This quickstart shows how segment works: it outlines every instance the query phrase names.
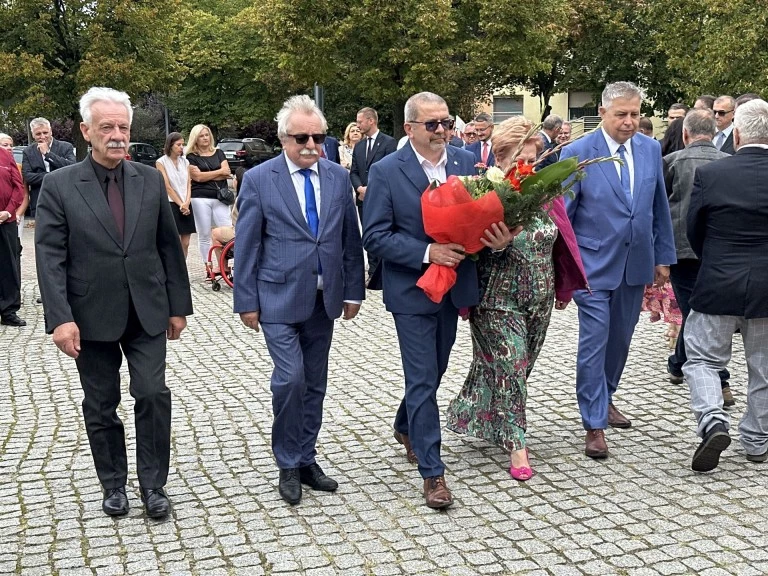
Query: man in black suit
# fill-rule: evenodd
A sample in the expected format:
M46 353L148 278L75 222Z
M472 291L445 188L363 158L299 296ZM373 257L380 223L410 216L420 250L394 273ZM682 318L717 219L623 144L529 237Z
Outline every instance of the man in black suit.
M23 152L22 171L25 180L29 188L30 200L28 210L31 218L35 218L37 202L43 179L47 173L75 163L74 149L71 144L53 139L50 122L46 118L39 117L30 121L30 130L35 142L26 147Z
M322 156L330 161L340 165L339 148L339 141L335 138L331 136L326 136L325 140L322 146Z
M129 364L131 394L135 400L137 473L147 516L160 519L170 512L170 503L163 489L167 479L170 455L171 393L165 384L166 339L177 340L193 310L185 260L161 175L156 169L124 160L130 134L132 110L128 94L107 88L92 88L80 99L81 131L93 150L85 160L46 176L40 195L36 231L37 271L44 308L46 329L59 349L75 360L84 394L83 413L96 470L104 491L102 507L106 515L125 515L130 507L125 489L127 478L127 462L123 425L116 411L120 398L120 369L123 353Z
M357 195L356 203L361 223L363 218L363 205L368 183L368 175L371 165L397 150L397 141L392 137L383 133L378 130L378 115L375 109L368 107L364 107L357 113L356 123L363 136L353 149L352 162L350 172L350 179L354 190ZM368 277L372 278L379 262L378 258L368 254Z
M468 151L473 153L475 158L475 164L480 163L484 164L488 167L495 165L495 157L492 148L491 138L494 127L493 119L491 115L486 113L479 113L473 120L474 127L477 137L476 141L465 148Z
M557 140L563 121L561 117L554 114L550 114L543 121L539 135L543 146L539 158L554 149L558 144ZM557 153L552 153L543 158L537 169L541 169L558 161L559 158Z
M688 360L682 369L691 392L691 406L697 421L697 431L702 440L692 459L692 470L703 473L718 466L720 456L730 443L728 414L724 410L718 372L724 369L731 358L733 332L740 330L748 368L747 409L739 425L740 439L748 461L765 462L768 458L768 358L765 352L768 339L768 300L764 295L768 282L768 199L765 182L768 177L768 103L759 99L742 104L736 112L733 133L736 154L699 167L696 172L688 217L688 238L701 266L690 302L691 312L686 322L685 341Z
M726 95L719 97L715 100L713 109L717 127L717 132L713 140L715 147L721 151L731 155L735 153L733 137L733 124L736 105L733 97Z

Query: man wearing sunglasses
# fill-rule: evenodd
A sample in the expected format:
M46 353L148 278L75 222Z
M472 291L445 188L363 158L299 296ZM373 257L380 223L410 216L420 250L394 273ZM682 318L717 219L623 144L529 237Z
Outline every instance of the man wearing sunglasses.
M338 483L326 475L316 461L316 443L321 424L334 320L342 315L346 321L355 317L365 296L363 254L359 229L348 173L344 168L320 156L328 125L322 113L307 95L289 97L277 115L278 133L284 153L245 172L238 200L237 240L234 308L245 325L257 331L263 328L266 345L274 364L271 382L273 408L272 447L279 470L279 493L286 502L295 506L302 498L302 483L318 491L335 491Z
M464 147L465 149L470 145L477 141L477 133L475 127L474 122L468 122L465 126L462 136L465 144Z
M735 153L733 142L733 125L735 106L735 99L729 95L724 95L717 98L714 103L713 109L715 116L715 120L717 127L717 132L713 141L716 148L721 151L731 155Z
M400 347L405 380L405 394L395 418L394 435L397 442L403 445L409 462L417 463L424 482L423 494L429 508L446 508L454 502L444 479L444 465L440 457L441 429L436 394L455 339L459 308L477 305L479 297L477 273L474 262L466 258L462 245L436 243L424 231L420 197L432 181L445 182L450 175L470 175L475 172L473 154L446 144L447 135L454 125L444 98L429 92L422 92L411 97L404 107L404 128L410 143L371 167L364 214L364 245L367 251L381 259L384 299L387 310L393 314ZM416 284L430 263L453 268L457 273L456 284L440 303L433 303ZM501 221L485 232L484 245L494 249L503 249L512 239L512 234Z

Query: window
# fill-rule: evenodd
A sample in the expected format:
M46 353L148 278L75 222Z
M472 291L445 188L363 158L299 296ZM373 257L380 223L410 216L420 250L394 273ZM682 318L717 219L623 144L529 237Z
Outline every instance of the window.
M504 97L494 96L493 101L493 119L495 124L513 116L518 116L523 114L523 96L518 96Z

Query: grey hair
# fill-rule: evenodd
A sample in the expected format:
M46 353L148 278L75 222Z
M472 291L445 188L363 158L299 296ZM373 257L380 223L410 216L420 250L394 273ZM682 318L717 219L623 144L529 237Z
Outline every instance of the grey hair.
M127 93L110 88L104 87L92 87L81 97L79 105L80 114L85 124L91 125L92 119L92 106L98 102L110 102L123 105L127 110L129 126L132 122L133 112L130 99Z
M759 143L768 144L768 102L761 99L756 99L745 103L739 106L735 114L734 127L738 132L740 145Z
M726 102L729 104L727 104L732 110L736 108L736 103L735 99L731 96L727 95L724 95L717 97L714 103L715 105L719 102Z
M691 138L695 138L705 136L711 140L717 132L717 128L713 111L710 109L707 108L703 109L696 109L692 110L684 117L683 124L683 128Z
M555 114L551 114L545 118L542 124L542 129L547 130L554 130L558 129L562 126L563 122L562 118Z
M289 98L284 102L283 106L276 116L278 138L282 141L288 136L288 123L291 117L295 113L314 114L320 119L323 132L327 132L327 122L321 110L309 96L305 95L296 95Z
M41 117L37 117L30 121L30 131L34 131L35 128L43 126L50 128L51 126L50 121L45 118Z
M434 93L424 91L411 96L407 101L404 108L404 122L412 122L417 120L418 112L419 112L418 107L423 104L447 105L446 101L440 96Z
M642 101L644 97L643 91L633 83L624 81L620 81L606 85L606 86L602 93L601 100L602 106L605 108L609 108L614 100L618 98L629 100L636 98L638 98Z

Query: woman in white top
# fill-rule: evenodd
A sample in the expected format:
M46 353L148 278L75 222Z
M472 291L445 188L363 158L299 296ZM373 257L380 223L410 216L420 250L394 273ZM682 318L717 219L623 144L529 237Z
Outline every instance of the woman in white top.
M156 166L163 176L166 188L185 257L186 258L191 235L196 231L194 217L191 206L191 182L189 166L189 162L183 155L184 141L182 135L177 132L171 132L166 139L164 149L164 155L156 161Z
M339 146L339 157L341 165L348 170L351 170L352 154L355 144L359 142L362 138L362 134L356 123L352 121L347 127L345 131L343 141Z

